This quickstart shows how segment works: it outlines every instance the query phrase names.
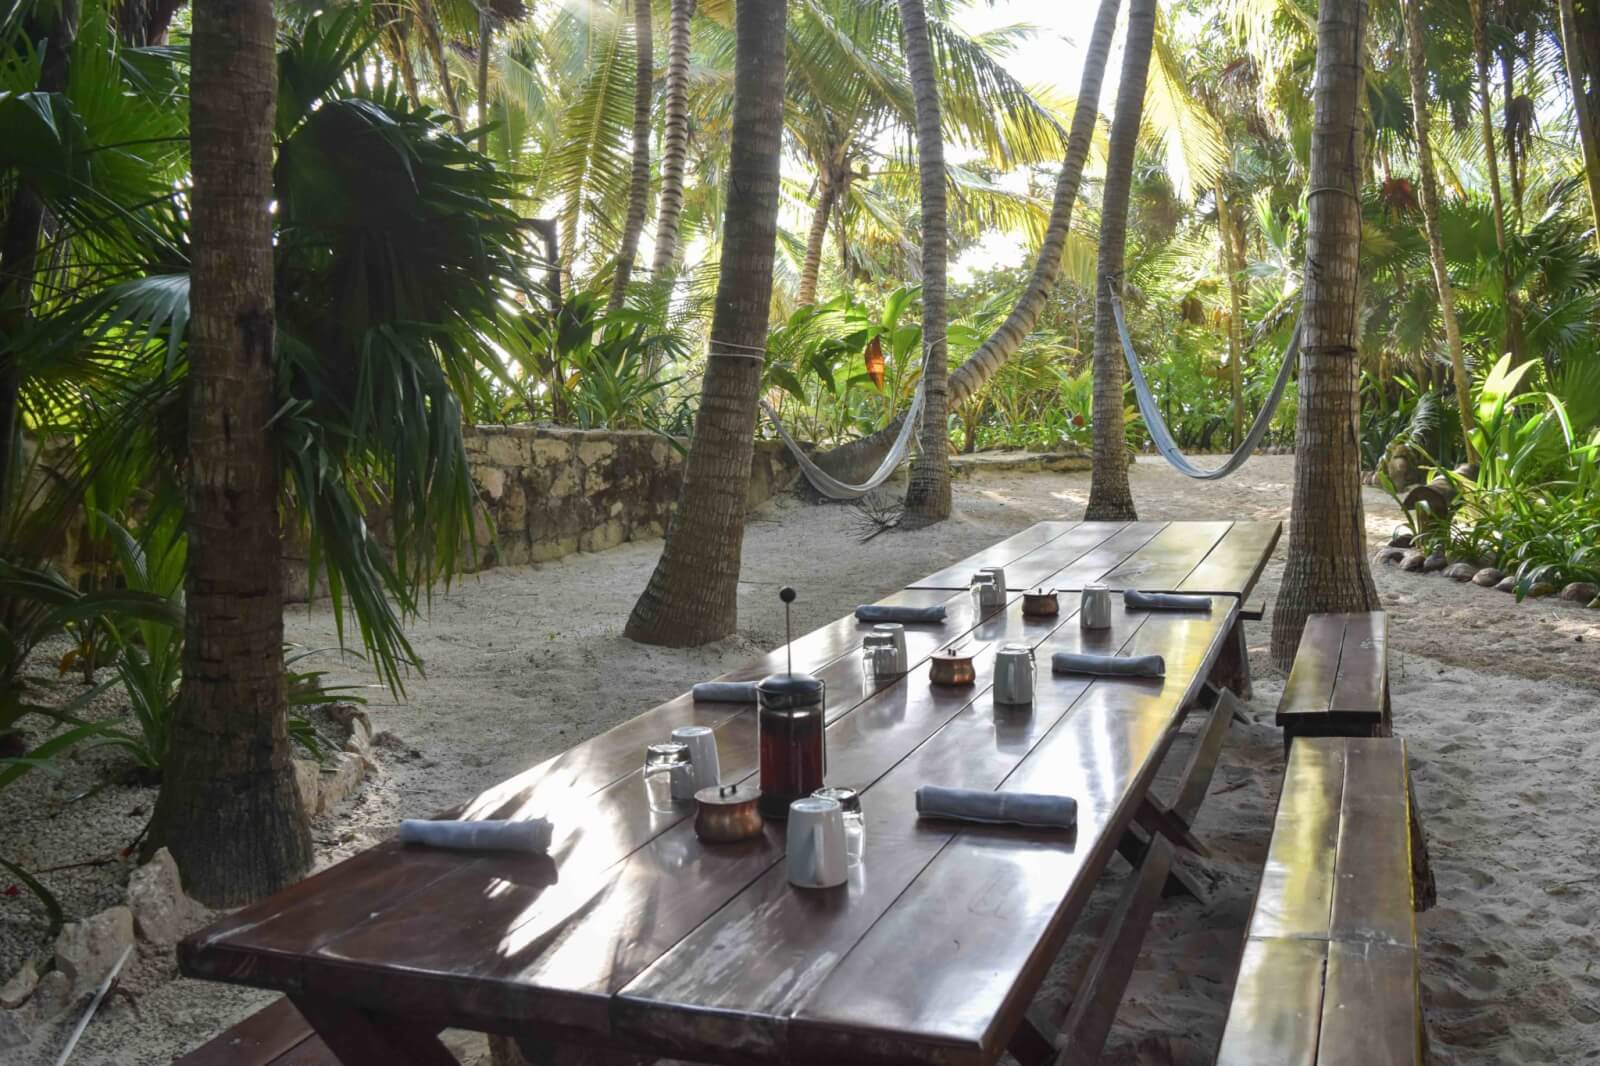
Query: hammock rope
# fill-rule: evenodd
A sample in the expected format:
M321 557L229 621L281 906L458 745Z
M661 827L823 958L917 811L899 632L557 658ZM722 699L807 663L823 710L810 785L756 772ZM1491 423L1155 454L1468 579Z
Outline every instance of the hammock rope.
M1276 379L1268 396L1241 444L1219 467L1208 469L1197 466L1183 454L1161 415L1159 407L1142 372L1126 322L1120 296L1114 285L1108 284L1107 289L1127 366L1134 386L1137 403L1152 440L1160 454L1180 473L1195 480L1219 480L1234 472L1248 460L1263 439L1282 398L1294 367L1297 363L1300 345L1300 324L1297 320Z

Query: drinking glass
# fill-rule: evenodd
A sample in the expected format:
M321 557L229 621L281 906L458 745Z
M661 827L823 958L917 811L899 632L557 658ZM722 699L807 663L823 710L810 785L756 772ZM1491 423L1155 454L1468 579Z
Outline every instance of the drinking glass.
M653 744L647 747L643 771L643 777L649 805L652 811L670 813L677 809L673 796L674 783L692 772L689 750L686 744L673 742Z
M813 799L830 799L838 803L841 809L845 828L847 862L852 868L861 862L864 849L865 825L860 796L856 790L845 787L823 787L812 792Z

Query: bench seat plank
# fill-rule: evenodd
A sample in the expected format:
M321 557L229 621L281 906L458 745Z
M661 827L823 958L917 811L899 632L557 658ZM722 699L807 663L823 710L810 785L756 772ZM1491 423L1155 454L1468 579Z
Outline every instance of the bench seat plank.
M1324 995L1324 977L1328 945L1322 941L1272 938L1247 938L1216 1066L1315 1066Z
M1405 945L1415 944L1409 802L1404 741L1380 738L1351 738L1345 741L1345 780L1341 806L1334 895L1327 933L1329 939L1341 941L1372 941ZM1307 745L1296 744L1296 752Z
M1312 614L1308 619L1276 715L1276 722L1285 731L1285 743L1298 736L1380 736L1388 733L1387 615L1382 611L1342 614Z
M1319 1040L1318 1066L1416 1066L1424 1061L1417 952L1410 946L1335 941L1329 945Z
M1291 753L1250 927L1255 936L1326 939L1335 885L1335 867L1345 775L1344 745L1296 744Z
M325 1066L336 1066L336 1059L287 997L282 997L177 1060L173 1066Z
M1331 715L1380 713L1387 702L1387 617L1386 612L1377 611L1346 615L1337 678L1328 707Z

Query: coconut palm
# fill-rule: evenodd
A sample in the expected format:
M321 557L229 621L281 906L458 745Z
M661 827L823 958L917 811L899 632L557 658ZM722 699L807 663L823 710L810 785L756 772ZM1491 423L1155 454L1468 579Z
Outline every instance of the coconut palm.
M688 140L688 91L691 23L695 0L671 0L664 97L664 131L660 164L661 182L651 279L658 283L669 276L676 267L679 247L679 229L683 204L683 186Z
M1360 195L1362 171L1365 0L1320 0L1308 201L1308 221L1295 477L1286 568L1272 623L1273 660L1287 670L1309 613L1373 610L1379 603L1368 563L1360 477L1359 441L1353 431L1359 409L1359 266L1362 222Z
M898 0L908 70L914 91L921 200L922 290L925 406L918 453L912 468L901 525L913 529L948 518L951 508L951 491L948 450L946 329L947 325L946 288L947 243L944 158L939 95L931 54L925 13L921 0Z
M727 202L719 280L711 331L711 355L703 379L700 403L678 500L670 522L661 559L630 616L624 635L646 643L685 646L701 644L732 633L737 623L737 590L758 397L762 381L762 359L767 335L780 187L784 96L786 3L763 0L737 0L735 20L737 44L728 184L734 191Z
M278 409L273 304L272 162L277 66L271 0L198 0L193 14L191 94L193 285L192 339L189 346L187 642L165 773L151 828L152 843L169 847L186 872L185 889L210 905L236 905L270 893L297 879L310 865L313 847L290 762L283 656L283 567L278 505L280 471L271 428Z
M608 308L612 313L623 306L647 212L651 173L650 138L653 95L653 46L652 13L649 0L633 0L634 51L635 59L633 121L631 143L631 161L627 211L613 275L612 289Z
M1421 191L1421 206L1431 263L1455 386L1462 427L1469 434L1473 425L1473 399L1466 369L1454 290L1449 274L1439 226L1439 192L1431 145L1428 81L1419 0L1403 0L1407 61ZM1474 459L1469 435L1467 446L1469 459Z
M1124 422L1124 376L1121 347L1111 309L1112 291L1122 289L1129 198L1156 21L1156 0L1130 0L1127 39L1112 128L1102 203L1097 274L1094 355L1093 461L1090 495L1085 517L1091 520L1131 520L1137 517L1127 473L1127 446Z

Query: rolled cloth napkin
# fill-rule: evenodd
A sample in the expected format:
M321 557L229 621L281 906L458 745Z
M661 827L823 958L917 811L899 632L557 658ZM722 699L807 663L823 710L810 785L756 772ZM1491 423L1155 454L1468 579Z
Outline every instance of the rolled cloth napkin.
M1141 592L1136 590L1124 590L1125 608L1143 610L1198 610L1211 611L1211 597L1203 595Z
M692 699L697 702L752 703L757 702L757 682L706 682L695 684L692 688Z
M922 786L917 789L915 796L917 810L920 817L987 823L1012 823L1026 826L1068 828L1075 824L1076 802L1072 797L1060 795L1000 792L931 786Z
M549 819L535 818L515 821L494 820L464 821L408 819L401 822L398 837L401 843L462 850L492 850L517 851L542 854L548 852L552 838L553 827Z
M928 607L895 606L885 605L861 605L856 608L855 615L859 621L870 623L932 623L945 621L946 607L941 604Z
M1111 677L1164 677L1165 666L1163 657L1155 654L1142 656L1122 656L1057 652L1051 657L1052 672L1062 674L1082 674Z

